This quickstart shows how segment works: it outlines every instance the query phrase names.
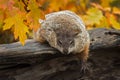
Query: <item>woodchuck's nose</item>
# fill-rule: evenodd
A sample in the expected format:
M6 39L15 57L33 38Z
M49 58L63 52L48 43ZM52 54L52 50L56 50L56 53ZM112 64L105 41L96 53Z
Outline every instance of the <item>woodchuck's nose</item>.
M68 54L68 49L63 49L63 53L65 54Z

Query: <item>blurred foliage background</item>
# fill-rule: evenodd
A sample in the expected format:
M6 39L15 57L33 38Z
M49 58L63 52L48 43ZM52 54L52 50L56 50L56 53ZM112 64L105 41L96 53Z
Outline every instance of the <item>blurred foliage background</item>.
M40 26L40 25L38 22L39 19L45 19L45 15L49 13L64 10L70 10L74 12L80 16L83 20L85 24L87 29L100 28L107 28L120 29L120 0L0 0L0 43L9 43L20 40L19 41L24 45L24 41L28 38L32 38L32 30L36 31Z

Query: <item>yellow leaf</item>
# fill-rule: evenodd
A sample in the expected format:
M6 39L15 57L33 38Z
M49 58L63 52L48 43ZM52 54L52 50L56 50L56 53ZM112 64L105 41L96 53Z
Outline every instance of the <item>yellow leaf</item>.
M0 29L1 29L3 25L4 15L4 11L3 13L2 9L0 9Z
M36 30L39 28L39 22L38 21L41 15L42 14L36 1L34 0L30 0L28 5L28 9L31 11L26 15L28 21L30 22L30 28Z
M88 12L87 10L87 15L83 16L84 22L85 20L86 25L89 25L100 24L100 20L103 18L103 14L102 13L99 9L95 8L89 8Z
M77 0L81 2L79 2L81 8L84 10L86 10L86 8L87 6L85 5L89 3L89 0Z
M106 17L103 17L101 20L100 24L95 26L97 26L97 28L110 28L110 26L108 22Z
M116 7L113 7L113 13L116 14L120 15L120 9Z
M59 2L56 0L49 0L50 4L51 5L49 5L52 10L54 11L58 11L63 7L65 7L65 2L67 1L63 0L60 0Z
M3 27L3 30L6 30L11 28L14 24L13 19L14 21L14 19L10 17L11 18L8 18L3 22L6 23Z
M101 5L104 7L109 7L111 2L114 0L101 0Z
M120 30L120 23L118 22L117 21L114 17L115 16L111 16L110 19L110 23L111 23L113 28L118 29Z
M15 39L18 39L19 37L19 39L23 46L24 45L25 41L27 38L26 32L27 34L28 32L28 27L24 24L23 20L24 20L21 15L17 14L15 16L7 18L5 21L5 25L3 26L3 30L6 30L12 28L14 29L14 35Z

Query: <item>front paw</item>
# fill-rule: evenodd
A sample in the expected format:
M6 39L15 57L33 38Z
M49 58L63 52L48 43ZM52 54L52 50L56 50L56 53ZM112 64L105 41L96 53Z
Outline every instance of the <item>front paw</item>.
M81 61L81 67L80 72L83 74L87 73L89 70L89 68L87 62L85 62Z

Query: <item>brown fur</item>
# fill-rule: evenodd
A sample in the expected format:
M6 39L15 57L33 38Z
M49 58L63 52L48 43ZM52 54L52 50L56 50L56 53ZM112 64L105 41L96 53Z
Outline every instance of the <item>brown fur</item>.
M87 61L89 54L89 45L91 44L87 44L84 48L84 50L80 53L78 53L76 54L79 59L85 62Z
M41 42L47 41L51 46L57 49L62 53L64 54L68 54L72 53L76 55L77 55L77 57L83 62L81 63L85 63L87 60L89 52L89 46L90 40L89 35L85 28L84 24L79 16L78 16L74 13L70 11L59 11L61 12L57 12L46 15L46 20L42 20L41 25L41 27L37 32L35 36L35 39ZM83 64L83 65L84 70L86 66L84 66L86 64Z

